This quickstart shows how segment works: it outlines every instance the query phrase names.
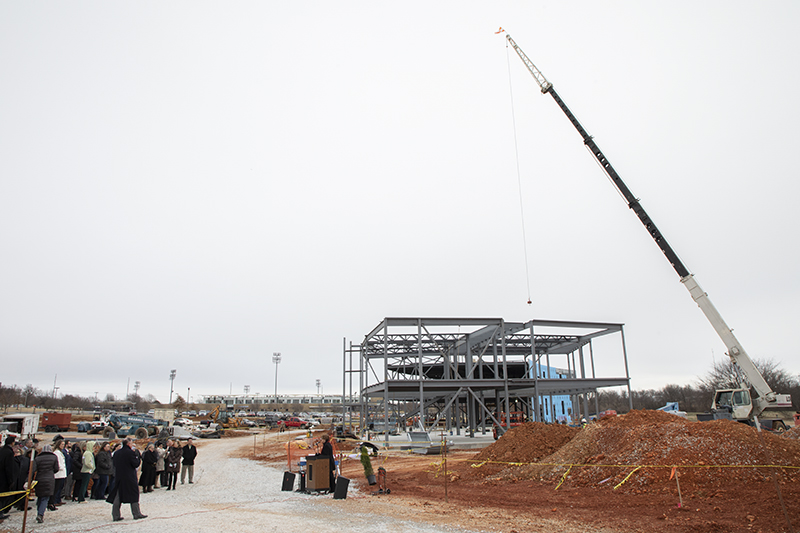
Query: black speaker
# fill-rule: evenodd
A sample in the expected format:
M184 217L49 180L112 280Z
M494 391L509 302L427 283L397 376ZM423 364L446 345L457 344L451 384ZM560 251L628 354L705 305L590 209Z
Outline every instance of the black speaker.
M346 499L350 480L340 475L336 480L334 494L333 499Z
M295 479L296 474L286 471L288 472L284 472L283 480L282 485L282 491L291 491L294 489Z

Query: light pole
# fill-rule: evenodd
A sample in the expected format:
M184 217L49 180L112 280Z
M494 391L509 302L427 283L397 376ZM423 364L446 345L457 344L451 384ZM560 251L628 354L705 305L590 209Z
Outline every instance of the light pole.
M317 393L318 397L320 395L321 381L320 379L316 379L316 383Z
M275 403L278 404L277 385L278 365L281 361L282 356L280 352L274 352L272 358L273 363L275 363Z
M172 404L172 400L173 390L174 380L176 376L176 369L174 369L170 371L170 376L169 378L171 382L169 404Z

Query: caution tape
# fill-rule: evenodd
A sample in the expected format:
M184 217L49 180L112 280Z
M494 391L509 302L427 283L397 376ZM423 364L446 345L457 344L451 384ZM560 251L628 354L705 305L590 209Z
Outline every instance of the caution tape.
M567 475L568 475L572 468L572 466L570 466L566 472L563 475L559 483L555 488L554 490L558 490L559 487L563 484L566 479Z
M655 469L668 468L674 470L678 468L710 469L715 468L721 469L750 468L762 469L766 468L794 470L799 470L800 466L792 465L721 465L717 464L709 465L698 464L670 465L656 465L650 464L642 465L620 464L554 463L528 462L517 462L485 460L477 463L469 459L459 459L450 457L447 461L456 462L469 462L472 468L481 468L488 464L511 466L565 467L567 468L554 490L558 490L564 483L573 468L617 468L624 469L633 468L612 490L617 489L628 481L634 473L642 469ZM425 470L437 477L442 476L443 461L428 463L432 470ZM408 457L408 454L390 453L386 450L379 453L383 458L382 465L391 457Z
M640 466L638 467L637 467L628 474L620 483L615 486L614 487L614 491L615 490L625 483L631 476L632 475L641 468L643 468Z
M717 464L707 465L682 464L676 465L660 465L604 464L572 463L550 463L528 462L510 462L485 460L481 462L472 464L473 468L478 468L488 464L494 464L510 466L521 466L525 465L530 466L567 467L587 467L610 468L628 468L632 467L643 468L742 468L764 468L791 469L800 470L800 466L794 465L721 465ZM453 458L452 461L472 462L471 460L465 459L457 459Z
M22 494L21 496L10 503L6 506L0 509L0 511L4 512L9 509L18 502L22 500L27 498L30 493L35 487L38 482L39 481L35 480L31 482L30 487L26 490L5 492L0 494L0 498Z

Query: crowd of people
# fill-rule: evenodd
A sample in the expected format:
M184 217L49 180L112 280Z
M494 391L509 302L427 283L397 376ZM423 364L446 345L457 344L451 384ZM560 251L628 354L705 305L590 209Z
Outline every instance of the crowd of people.
M190 437L184 446L176 439L148 443L143 454L130 439L98 443L94 441L71 442L58 434L50 444L28 439L17 442L13 435L6 438L0 453L0 494L18 492L0 498L0 525L13 509L21 511L32 508L24 494L18 493L27 489L29 481L35 480L31 494L36 496L36 522L43 523L46 511L56 511L67 502L84 503L89 499L104 500L112 504L112 520L123 520L120 507L124 503L130 504L133 519L147 518L139 508L139 492L147 493L163 487L167 490L176 490L177 480L180 473L181 484L194 482L194 462L198 452Z

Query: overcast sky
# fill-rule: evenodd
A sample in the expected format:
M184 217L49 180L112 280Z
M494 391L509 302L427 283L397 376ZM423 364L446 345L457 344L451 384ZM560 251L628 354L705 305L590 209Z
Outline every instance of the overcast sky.
M795 334L800 318L797 127L800 122L798 2L631 2L0 2L0 382L82 395L122 395L139 380L142 393L168 401L170 369L177 369L175 389L185 395L274 390L273 352L280 352L279 393L314 392L319 378L325 393L341 392L342 339L357 342L386 316L456 316L624 322L633 389L692 383L725 354L724 346L633 213L629 210L550 96L545 96L496 30L502 25L546 76L607 155L754 358L776 358L788 372L800 373ZM515 125L519 149L520 191L514 145ZM524 217L528 260L526 272L521 213Z

